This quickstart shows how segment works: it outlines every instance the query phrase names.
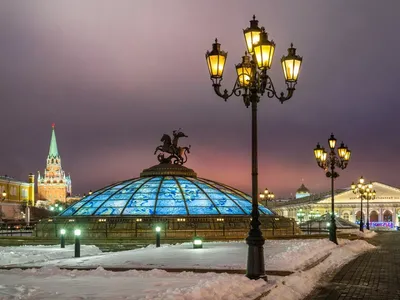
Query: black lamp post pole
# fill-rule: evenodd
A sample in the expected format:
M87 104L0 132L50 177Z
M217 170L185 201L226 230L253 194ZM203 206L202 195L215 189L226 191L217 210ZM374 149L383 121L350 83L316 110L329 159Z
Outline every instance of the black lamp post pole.
M361 193L360 198L360 231L362 232L364 231L363 226L364 228L363 224L364 226L363 221L363 199L364 197Z
M252 202L251 223L250 221L251 228L245 242L248 244L247 271L247 276L251 279L257 279L261 277L266 277L265 272L265 267L263 246L265 242L265 240L260 229L261 222L259 221L258 198L258 157L257 149L258 145L257 126L257 102L260 100L256 93L251 93L250 98L252 110Z
M368 230L370 229L369 222L370 224L369 217L369 202L370 196L367 196L367 210L366 229Z
M329 233L330 241L334 242L334 243L338 244L336 234L336 223L335 219L334 200L334 189L335 169L335 165L334 160L332 160L331 165L331 212L331 223ZM335 155L335 154L332 149L331 152L331 154Z

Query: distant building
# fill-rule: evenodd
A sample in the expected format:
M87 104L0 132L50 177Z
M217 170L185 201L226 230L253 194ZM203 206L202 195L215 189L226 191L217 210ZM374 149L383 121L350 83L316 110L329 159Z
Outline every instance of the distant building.
M22 204L27 204L33 206L35 205L34 179L34 175L30 173L29 177L28 182L19 181L7 176L0 176L0 220L2 221L6 219L20 219L24 218L24 214L20 208Z
M38 172L37 184L38 186L38 200L47 200L51 204L57 202L65 202L67 197L71 195L72 189L71 183L71 179L69 175L65 175L61 165L61 158L58 150L55 132L55 126L53 123L52 128L52 132L49 153L47 159L46 169L45 170L43 176Z
M376 190L376 197L368 202L364 199L362 211L364 223L368 217L371 227L383 227L394 228L400 225L400 189L378 182L372 182L374 190ZM279 215L294 219L298 222L304 222L331 212L331 190L323 193L300 197L277 203L273 210ZM339 217L354 223L359 223L361 215L361 200L353 192L349 186L348 188L335 190L334 203L335 201L335 214Z
M306 188L304 184L301 184L300 188L298 190L297 188L296 195L296 199L297 199L310 196L311 195L309 190Z

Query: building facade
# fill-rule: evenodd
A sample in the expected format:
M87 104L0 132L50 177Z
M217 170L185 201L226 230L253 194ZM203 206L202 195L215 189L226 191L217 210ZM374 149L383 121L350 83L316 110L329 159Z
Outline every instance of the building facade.
M0 176L0 196L3 203L20 203L24 202L32 206L36 205L35 204L34 175L30 174L27 182L19 181L7 176Z
M67 197L71 195L72 189L71 180L70 175L66 175L62 168L61 162L61 158L59 153L56 138L55 130L55 126L53 123L49 152L46 163L46 168L42 176L39 171L38 174L37 182L38 188L38 200L46 200L50 204L57 202L65 202Z
M375 199L368 200L363 200L362 206L363 218L365 224L367 219L367 214L369 214L370 227L381 227L394 228L400 225L400 189L378 182L373 182L373 187L376 192ZM331 212L331 191L324 193L290 200L286 202L277 203L273 210L278 214L286 217L293 218L299 223L304 222ZM354 223L359 223L361 215L361 199L354 194L350 187L336 190L334 196L335 210L335 214L343 219L348 220Z

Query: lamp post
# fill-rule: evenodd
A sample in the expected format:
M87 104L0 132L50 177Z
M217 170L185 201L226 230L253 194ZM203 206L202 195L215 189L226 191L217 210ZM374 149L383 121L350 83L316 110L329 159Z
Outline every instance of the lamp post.
M156 247L160 247L160 234L161 228L162 227L158 226L155 228L156 232Z
M61 229L60 232L60 242L61 248L65 248L65 237L66 231L65 229Z
M75 257L80 257L80 239L81 231L80 229L76 229L74 230L75 242Z
M7 194L5 190L3 190L2 195L2 201L5 201Z
M337 244L338 244L336 236L336 227L334 205L334 180L340 175L335 171L336 167L341 168L342 170L346 168L348 164L351 155L351 151L346 147L342 141L341 145L337 149L337 155L335 151L336 141L333 132L328 140L330 150L328 154L323 147L321 147L319 142L314 150L314 154L317 161L319 167L325 170L327 177L331 179L331 224L329 227L329 240Z
M246 108L251 105L252 111L252 198L251 227L246 241L248 245L247 269L246 276L251 279L258 279L262 277L266 280L263 247L265 240L260 229L259 213L258 206L258 169L257 146L258 142L257 137L257 104L265 93L270 99L275 97L282 103L290 99L293 95L297 81L302 61L302 58L296 54L296 50L292 44L288 51L288 55L281 58L281 62L287 87L287 94L281 93L277 93L270 77L267 72L270 69L275 48L275 42L269 40L267 33L264 28L258 26L258 22L253 15L253 20L250 21L250 27L243 30L248 52L245 52L241 62L235 66L236 68L237 77L232 91L228 92L227 90L221 91L221 83L225 64L227 57L227 52L221 50L220 44L216 38L211 51L207 51L206 58L210 76L215 93L226 101L231 95L242 96Z
M361 176L357 185L353 182L351 186L352 189L354 194L357 194L358 197L360 197L361 210L360 215L360 231L364 232L363 231L364 226L363 219L363 211L362 202L363 200L367 200L367 212L366 229L368 230L370 229L369 222L369 200L374 199L376 194L375 190L373 190L373 186L372 182L368 184L366 184L364 178Z
M268 202L274 199L275 196L273 192L269 191L266 187L264 191L264 192L259 194L260 200L260 202L265 201L265 206L268 207Z
M301 211L303 210L301 209L297 212L296 216L297 214L297 216L300 221L300 223L302 223L305 215L305 212Z

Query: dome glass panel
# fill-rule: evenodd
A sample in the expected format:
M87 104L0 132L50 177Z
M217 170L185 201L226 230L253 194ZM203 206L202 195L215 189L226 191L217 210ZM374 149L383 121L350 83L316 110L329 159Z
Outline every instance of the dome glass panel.
M209 180L200 178L180 176L152 176L150 177L141 177L117 183L94 192L92 194L85 197L62 212L59 216L180 216L221 215L250 215L252 207L251 196L226 185ZM272 215L273 213L267 208L259 204L259 210L261 215Z

